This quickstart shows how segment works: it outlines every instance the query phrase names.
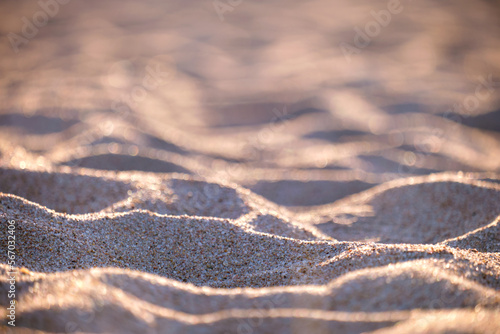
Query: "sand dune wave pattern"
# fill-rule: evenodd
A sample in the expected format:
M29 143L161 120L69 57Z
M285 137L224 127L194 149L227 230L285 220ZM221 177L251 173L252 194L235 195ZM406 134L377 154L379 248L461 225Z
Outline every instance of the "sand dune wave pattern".
M488 31L500 28L499 4L492 1L467 2L399 1L338 1L334 6L326 1L202 1L96 2L45 0L1 3L1 34L7 37L0 45L0 263L0 328L7 333L396 333L500 333L500 37Z

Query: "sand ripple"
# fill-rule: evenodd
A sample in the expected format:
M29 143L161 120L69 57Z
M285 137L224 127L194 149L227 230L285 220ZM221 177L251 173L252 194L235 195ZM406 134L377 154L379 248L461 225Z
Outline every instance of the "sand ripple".
M374 14L388 7L388 1L219 1L235 5L221 21L211 1L70 1L15 53L6 39L0 45L0 312L0 329L8 333L7 316L9 281L7 220L16 220L16 332L127 333L500 333L500 118L499 6L493 1L401 1L404 9L349 61L338 46L340 42L354 43L354 27L364 28ZM22 33L22 17L31 19L45 1L1 1L0 31ZM152 75L158 80L154 86L146 84Z

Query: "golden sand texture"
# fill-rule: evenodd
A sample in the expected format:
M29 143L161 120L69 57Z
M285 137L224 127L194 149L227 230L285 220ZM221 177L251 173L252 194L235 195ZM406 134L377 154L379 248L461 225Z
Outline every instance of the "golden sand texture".
M12 333L398 333L500 333L500 35L499 6L493 1L404 1L370 42L346 58L341 45L354 44L356 28L366 29L380 12L390 9L394 0L230 1L232 10L218 13L213 1L61 1L54 16L15 49L9 41L13 33L22 36L25 22L43 18L39 1L0 2L0 34L6 37L0 47L0 332ZM15 327L9 326L9 312L12 269L15 273ZM15 266L9 267L9 251L15 235Z
M497 331L497 323L490 320L498 317L500 272L498 218L489 216L497 207L489 207L500 195L498 184L449 174L399 180L359 194L342 204L343 208L367 207L367 202L385 201L392 205L392 222L387 216L385 224L374 221L368 227L364 212L358 217L360 224L351 234L343 234L319 225L299 223L277 211L263 199L235 185L218 185L181 174L173 175L133 172L111 173L86 170L46 173L1 169L1 179L17 180L18 189L33 188L25 197L39 196L37 189L44 187L42 180L56 180L68 195L63 202L57 192L44 196L45 207L15 195L1 194L2 219L15 219L19 267L23 268L17 282L20 325L49 331L116 332L166 331L246 331L247 327L258 332L289 331L312 327L316 332L337 331L355 332L385 328L408 333L427 328L438 331L457 330L464 326L472 331ZM452 199L473 203L475 210L482 213L458 212L456 217L448 211L448 218L429 201L414 201L410 210L403 210L409 204L404 196L392 196L394 204L388 201L386 193L403 189L407 194L422 191L441 194L442 203ZM123 199L95 213L73 214L57 212L49 208L57 204L61 211L72 211L76 199L68 194L79 193L78 177L86 178L83 192L93 193L98 204L112 193ZM142 188L152 189L155 184L158 188L157 198L164 198L160 205L142 192ZM391 237L381 243L341 240L370 238L387 235ZM189 212L176 204L197 197ZM8 265L3 265L3 293L7 294ZM221 213L218 218L209 198L216 198ZM407 219L412 219L419 228L398 226ZM435 216L420 220L414 218L427 212L433 212ZM88 206L78 207L91 212L95 203L86 200ZM443 324L434 319L450 317L449 323ZM325 212L325 206L314 210Z

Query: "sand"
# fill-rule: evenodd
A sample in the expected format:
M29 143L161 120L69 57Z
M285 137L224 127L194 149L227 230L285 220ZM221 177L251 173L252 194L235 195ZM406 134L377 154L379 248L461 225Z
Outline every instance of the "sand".
M106 332L281 332L309 330L320 333L330 331L357 332L387 328L387 332L445 331L497 332L500 299L499 218L494 215L500 195L500 185L470 175L466 178L448 173L393 181L351 197L346 202L313 208L317 216L326 211L372 207L375 215L367 218L360 214L354 228L330 222L312 225L280 213L273 204L235 184L217 184L182 174L159 174L139 172L107 172L64 168L60 171L36 172L4 168L0 173L3 189L23 189L25 198L5 193L1 195L2 218L16 220L17 279L19 326L49 331ZM40 194L41 185L55 183L66 193L62 201L59 191ZM2 294L7 294L8 265L2 264ZM439 201L430 199L408 203L410 197L419 198L428 193L439 194ZM376 203L391 205L390 216L381 208ZM111 199L117 200L104 208L95 206ZM436 210L446 202L448 210ZM378 242L361 240L376 237ZM43 201L43 206L29 199Z
M61 3L55 16L15 52L7 39L0 46L0 272L0 333L25 333L500 333L500 62L497 7L492 1L466 2L401 1L402 8L369 44L347 60L338 43L353 43L354 27L364 28L376 12L387 9L388 1L337 1L334 8L328 1L242 1L220 16L211 2L154 1L147 5L131 1ZM0 3L2 35L22 32L22 16L32 19L42 9L37 2ZM15 279L15 328L8 319L12 275ZM15 236L15 265L9 266L9 242Z

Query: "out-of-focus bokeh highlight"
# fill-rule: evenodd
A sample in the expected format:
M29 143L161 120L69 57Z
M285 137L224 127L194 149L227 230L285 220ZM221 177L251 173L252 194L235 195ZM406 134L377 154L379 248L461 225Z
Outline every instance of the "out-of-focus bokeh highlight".
M141 170L155 172L179 172L226 179L242 184L277 203L291 207L327 203L394 178L444 171L491 172L500 170L500 26L498 1L393 1L223 1L38 1L4 1L0 3L0 126L1 160L13 167L47 169L65 166L112 170Z

